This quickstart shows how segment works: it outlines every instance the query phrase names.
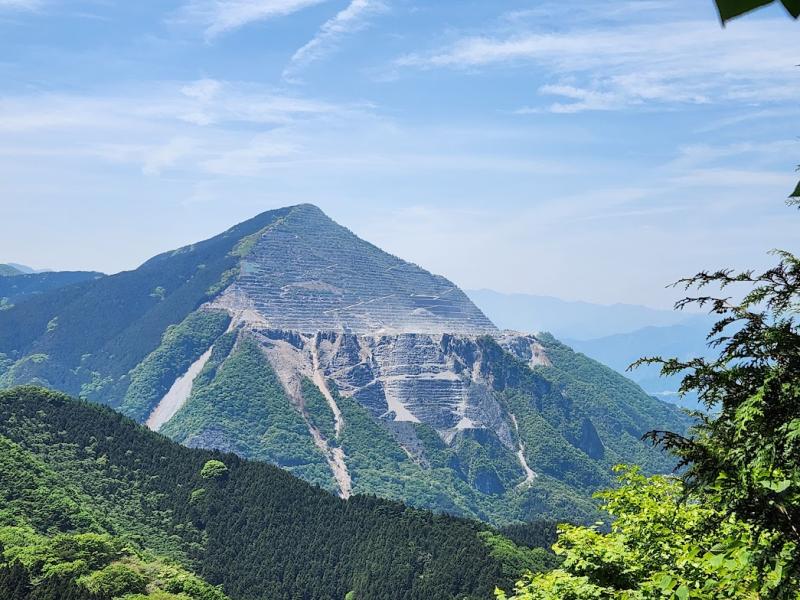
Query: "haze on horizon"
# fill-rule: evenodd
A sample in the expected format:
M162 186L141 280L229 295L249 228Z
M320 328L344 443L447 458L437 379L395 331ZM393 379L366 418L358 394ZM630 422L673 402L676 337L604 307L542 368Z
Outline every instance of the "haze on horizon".
M125 4L88 0L0 0L0 205L0 260L56 269L89 269L110 272L133 268L154 254L209 237L267 209L304 202L316 203L334 219L384 249L471 288L539 294L603 303L635 303L668 308L678 293L663 286L702 268L767 266L773 246L796 250L797 228L782 201L794 184L798 132L786 127L799 113L800 75L787 50L798 46L795 24L771 8L720 29L712 2L646 0L609 4L598 0L568 2L361 0L178 0Z

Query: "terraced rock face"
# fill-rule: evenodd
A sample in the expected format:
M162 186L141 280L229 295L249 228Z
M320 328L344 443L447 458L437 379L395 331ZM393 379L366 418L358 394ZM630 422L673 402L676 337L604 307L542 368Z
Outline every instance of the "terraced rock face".
M241 261L241 274L216 303L234 312L252 311L268 328L303 332L332 331L374 335L406 333L433 333L481 334L497 332L496 328L457 286L443 278L395 257L362 240L330 219L314 206L302 204L249 241L250 249Z
M287 423L300 414L315 452L291 438L296 460L279 453L273 437L261 432L244 446L241 420L233 420L228 407L208 405L209 390L201 386L162 431L184 443L232 450L270 460L345 497L353 493L375 493L418 504L501 522L553 511L552 502L531 500L540 495L563 496L554 514L565 517L589 511L561 482L566 477L587 486L607 481L607 462L614 460L618 440L600 437L590 412L580 408L532 369L554 368L545 348L535 336L499 331L453 283L386 253L339 226L313 206L300 205L241 242L236 250L242 258L237 278L201 310L228 313L238 344L257 345L282 389L285 417L269 417ZM327 465L329 476L320 476L320 465ZM265 424L254 424L254 431L265 431ZM198 398L207 402L201 412Z
M476 338L482 335L501 336L496 328L454 283L386 253L333 222L316 207L302 204L248 241L239 276L209 307L228 311L241 326L258 339L294 404L300 407L299 383L304 377L315 381L323 393L328 394L322 383L329 379L343 397L352 398L390 431L399 431L395 423L425 424L433 428L446 443L451 443L460 430L490 429L510 452L519 451L508 420L477 368ZM311 434L330 462L343 496L349 493L350 483L344 466L320 432L311 428ZM416 460L425 461L419 441L407 429L402 447ZM532 339L518 342L530 355ZM520 474L528 467L521 459ZM332 411L342 413L332 400Z

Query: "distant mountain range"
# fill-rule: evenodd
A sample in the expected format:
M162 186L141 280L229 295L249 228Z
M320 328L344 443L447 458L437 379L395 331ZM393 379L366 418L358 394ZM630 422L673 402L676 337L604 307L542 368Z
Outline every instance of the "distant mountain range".
M696 396L689 394L681 398L677 393L680 382L680 376L661 378L658 366L644 366L628 371L629 366L641 357L650 356L675 357L682 359L711 355L706 339L714 320L705 314L660 310L642 306L623 304L606 305L568 301L552 297L521 294L505 294L489 290L471 290L466 293L500 327L526 332L547 331L561 339L574 349L612 368L634 381L650 394L690 408L698 408Z
M298 205L264 213L205 241L159 255L132 271L91 279L31 296L0 313L0 387L33 382L110 406L189 447L218 449L269 462L345 498L362 492L500 524L544 516L580 520L593 519L592 491L611 483L611 466L621 462L641 464L646 471L669 471L672 459L641 441L641 435L652 428L684 431L690 421L676 407L647 395L636 384L548 336L502 332L459 288L444 278L388 254L334 222L313 205Z
M53 270L51 269L35 269L26 265L21 264L17 263L9 262L4 265L0 265L0 269L5 266L5 267L9 267L23 274L30 274L50 272Z
M0 264L0 310L7 310L13 306L31 297L84 281L96 279L105 275L97 272L70 271L56 272L46 270L36 271L28 267L14 263Z

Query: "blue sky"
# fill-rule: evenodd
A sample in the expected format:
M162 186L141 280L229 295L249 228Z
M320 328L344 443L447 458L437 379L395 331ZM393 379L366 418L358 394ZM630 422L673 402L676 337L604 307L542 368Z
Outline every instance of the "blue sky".
M135 267L153 254L212 235L265 209L311 201L360 235L394 253L447 276L465 287L554 295L569 299L669 306L676 295L664 285L706 266L766 266L771 247L797 250L799 215L781 203L793 185L799 156L800 26L771 8L720 28L711 0L548 1L284 0L188 0L121 2L106 0L0 0L0 260L60 269L90 268L111 272Z

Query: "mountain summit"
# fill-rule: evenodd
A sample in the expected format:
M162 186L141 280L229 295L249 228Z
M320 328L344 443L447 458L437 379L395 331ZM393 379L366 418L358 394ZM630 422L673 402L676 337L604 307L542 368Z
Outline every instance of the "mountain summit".
M234 311L253 310L259 319L272 328L305 332L334 331L369 334L430 333L486 334L497 332L496 328L457 286L446 279L384 252L333 221L314 205L302 204L291 208L288 213L248 241L239 277L226 291L218 304L228 306Z
M35 382L111 406L187 446L218 449L273 463L344 498L354 493L370 493L501 524L545 515L583 520L592 516L591 491L610 482L610 467L617 462L636 462L653 471L671 468L670 460L640 441L641 434L653 428L683 429L688 421L674 408L647 395L631 382L550 338L499 331L454 283L386 253L332 221L316 207L304 204L266 212L213 238L152 258L138 269L44 293L0 313L0 387Z

